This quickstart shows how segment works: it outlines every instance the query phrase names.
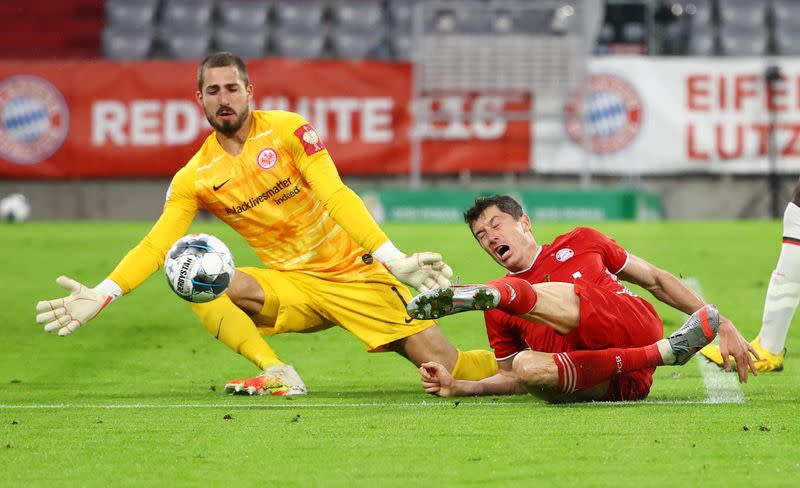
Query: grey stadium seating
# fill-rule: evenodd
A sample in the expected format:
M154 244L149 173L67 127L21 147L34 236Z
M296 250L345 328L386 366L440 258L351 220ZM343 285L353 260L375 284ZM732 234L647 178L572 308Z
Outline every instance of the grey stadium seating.
M762 56L768 54L768 33L764 25L742 25L734 24L721 26L719 33L719 40L720 54L731 56Z
M320 58L326 56L326 37L324 33L318 31L296 32L282 27L275 32L273 39L273 55L294 58Z
M154 30L152 25L146 26L138 26L134 27L109 25L104 30L102 34L102 51L105 58L115 60L131 60L147 58L151 54L154 43Z
M714 30L710 26L704 27L698 25L692 28L689 34L687 51L689 55L706 56L710 56L716 53Z
M367 33L373 33L380 32L382 35L386 29L386 15L381 5L375 2L366 2L362 0L334 0L331 6L331 11L333 23L336 30L354 33L362 32Z
M163 57L177 59L201 59L207 55L211 49L212 34L210 28L201 26L189 27L175 27L167 29L162 28L159 35L160 48L158 54Z
M106 0L105 7L106 25L114 27L143 28L152 28L155 21L156 12L159 4L159 0Z
M258 27L267 27L269 20L270 4L262 1L244 0L219 0L217 10L220 23L224 27L248 29L254 29Z
M767 21L767 7L768 5L766 0L718 0L718 7L720 26L726 28L734 25L739 26L764 27Z
M331 45L334 55L340 58L359 59L371 58L378 59L389 55L379 53L382 47L383 33L367 33L355 32L337 31L332 33L331 38Z
M232 52L244 58L253 58L262 57L267 55L268 33L266 25L258 26L228 25L224 25L217 28L214 37L214 46L218 49Z
M326 10L324 4L318 1L308 0L277 0L275 3L275 15L282 32L291 31L297 33L318 31L326 27L324 23Z
M162 28L185 27L196 27L200 28L210 26L212 22L212 16L214 5L214 0L164 0L161 24Z

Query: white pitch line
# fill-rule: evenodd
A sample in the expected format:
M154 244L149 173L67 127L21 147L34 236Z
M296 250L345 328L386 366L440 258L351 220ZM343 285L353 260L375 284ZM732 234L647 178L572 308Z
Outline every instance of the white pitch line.
M698 353L695 358L705 385L707 398L705 403L717 404L721 403L730 404L740 404L744 403L744 396L738 382L738 375L727 373L716 365L703 357ZM703 295L701 286L699 280L695 277L687 277L682 279L684 284L695 291L702 297ZM718 344L718 339L715 338L713 344Z
M210 404L81 404L42 404L16 405L0 404L0 410L45 410L49 409L58 410L83 409L117 410L134 409L272 409L286 409L297 408L302 409L325 408L363 408L386 407L446 407L450 408L479 407L516 407L535 408L539 407L556 408L562 408L592 406L602 407L630 405L700 405L712 403L718 403L701 400L652 400L617 402L594 402L559 405L550 404L538 401L506 403L492 402L459 402L455 400L447 402L413 402L391 403L336 403L302 404L289 402L280 404L265 403L231 404L218 403Z

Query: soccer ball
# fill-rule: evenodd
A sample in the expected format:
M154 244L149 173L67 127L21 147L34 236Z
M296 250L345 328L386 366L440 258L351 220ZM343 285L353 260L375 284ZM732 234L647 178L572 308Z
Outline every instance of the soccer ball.
M0 217L1 221L19 223L26 221L30 214L31 208L29 203L26 197L19 193L14 193L4 198L0 199Z
M225 293L233 279L235 270L232 254L226 245L219 239L211 235L199 233L194 233L183 237L175 242L166 255L164 267L167 280L172 290L180 297L190 302L201 303L210 301Z

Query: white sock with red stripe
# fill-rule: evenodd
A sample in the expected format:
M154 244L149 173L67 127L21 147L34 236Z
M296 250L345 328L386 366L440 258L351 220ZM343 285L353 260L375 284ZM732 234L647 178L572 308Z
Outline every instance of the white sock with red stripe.
M785 210L784 218L783 242L777 265L771 276L764 305L764 311L762 321L762 327L759 333L761 345L770 352L780 355L784 350L786 339L791 322L800 300L800 207L790 202Z

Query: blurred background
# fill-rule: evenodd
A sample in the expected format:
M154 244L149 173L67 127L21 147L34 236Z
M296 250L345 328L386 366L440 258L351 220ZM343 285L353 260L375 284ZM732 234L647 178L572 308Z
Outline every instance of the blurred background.
M4 219L151 219L159 214L170 178L194 153L211 130L195 100L197 63L209 52L228 49L246 59L255 89L254 108L294 110L309 119L321 134L345 181L359 193L379 220L457 222L476 194L510 193L523 200L534 220L673 219L778 219L800 174L800 0L516 0L104 0L4 0L0 5L4 25L0 35L0 215Z

